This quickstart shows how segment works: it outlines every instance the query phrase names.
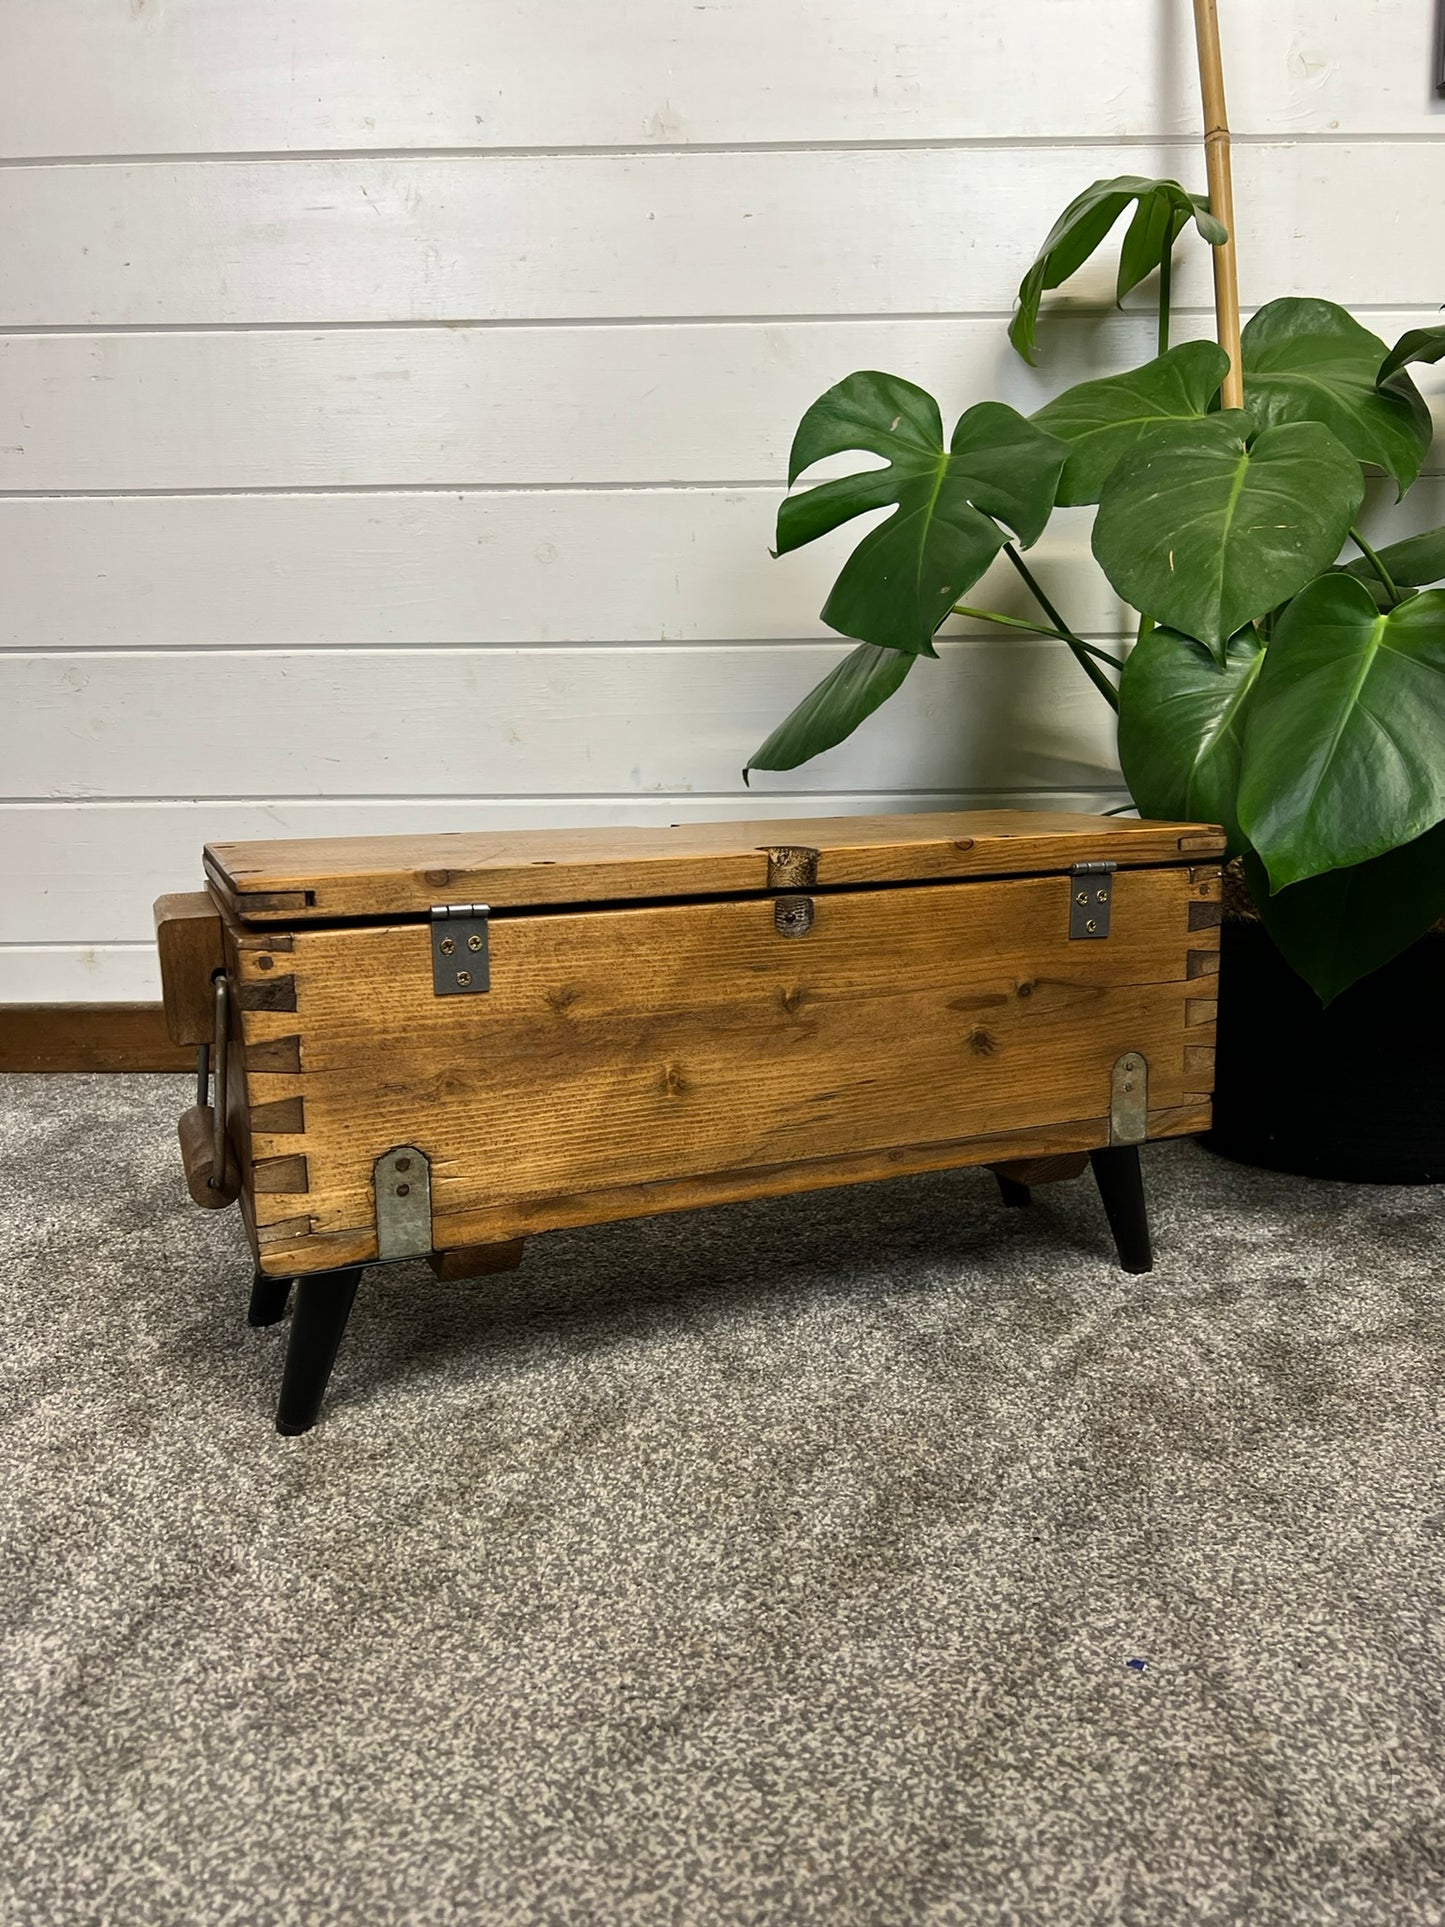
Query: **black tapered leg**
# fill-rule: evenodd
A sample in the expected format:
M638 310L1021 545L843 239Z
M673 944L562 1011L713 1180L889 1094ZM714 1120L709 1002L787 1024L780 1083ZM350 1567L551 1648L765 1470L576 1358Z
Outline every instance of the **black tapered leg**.
M1032 1194L1029 1186L999 1172L994 1172L1002 1201L1008 1207L1028 1207L1032 1202Z
M316 1423L328 1381L343 1336L361 1275L360 1266L302 1277L298 1284L276 1421L277 1430L286 1436L304 1433Z
M248 1324L253 1327L269 1326L279 1321L284 1315L288 1301L292 1280L284 1278L271 1278L257 1271L254 1276L248 1311Z
M1129 1273L1144 1273L1152 1269L1152 1255L1145 1197L1137 1146L1125 1145L1094 1150L1090 1154L1091 1165L1117 1249L1120 1265Z

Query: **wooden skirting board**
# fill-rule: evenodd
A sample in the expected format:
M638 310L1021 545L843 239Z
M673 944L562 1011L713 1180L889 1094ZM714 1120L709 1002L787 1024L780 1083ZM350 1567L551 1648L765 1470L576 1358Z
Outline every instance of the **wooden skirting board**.
M195 1069L195 1051L172 1043L168 1037L161 1003L89 1005L0 1005L0 1072L131 1071L182 1071Z

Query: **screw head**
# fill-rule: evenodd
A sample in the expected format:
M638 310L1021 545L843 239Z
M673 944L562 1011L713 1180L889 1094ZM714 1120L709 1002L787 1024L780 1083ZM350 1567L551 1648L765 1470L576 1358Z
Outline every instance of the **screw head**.
M399 1197L405 1197L409 1195L410 1185L406 1183L401 1183L396 1186L396 1195Z
M407 1172L411 1167L411 1161L409 1157L402 1157L397 1159L395 1167L398 1172Z
M1088 895L1086 891L1082 891L1076 894L1075 902L1081 906L1087 904L1088 900Z
M463 988L470 986L472 980L471 973L466 970L461 970L456 973L456 980L459 986Z
M1107 889L1100 889L1096 894L1096 900L1102 904L1109 902L1109 893Z
M449 936L441 939L440 945L440 949L443 955L449 956L455 951L455 940Z
M1092 934L1096 932L1098 928L1097 922L1093 919L1088 919L1085 924L1085 928L1088 933Z
M472 934L467 941L469 950L476 952L480 951L482 947L482 937L478 934Z

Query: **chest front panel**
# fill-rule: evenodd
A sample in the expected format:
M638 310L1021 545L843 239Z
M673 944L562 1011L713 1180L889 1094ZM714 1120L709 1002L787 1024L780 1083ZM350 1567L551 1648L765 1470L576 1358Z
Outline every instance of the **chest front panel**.
M396 1146L416 1146L428 1159L437 1246L475 1244L557 1224L629 1215L707 1197L746 1195L770 1169L816 1166L816 1183L855 1174L848 1161L938 1149L937 1162L971 1162L968 1145L1076 1125L1078 1141L1107 1142L1114 1065L1130 1051L1147 1060L1150 1135L1202 1127L1211 1085L1218 870L1181 867L1116 872L1107 940L1069 936L1075 880L1066 875L817 893L805 934L768 898L497 916L489 923L490 989L481 995L437 996L426 924L228 931L243 1068L237 1099L254 1176L250 1207L267 1269L318 1269L375 1255L375 1160Z

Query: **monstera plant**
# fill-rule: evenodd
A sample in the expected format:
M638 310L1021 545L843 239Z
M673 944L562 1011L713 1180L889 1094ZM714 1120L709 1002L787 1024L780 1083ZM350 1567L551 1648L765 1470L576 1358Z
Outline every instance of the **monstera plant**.
M778 515L777 554L790 552L870 509L892 511L857 543L826 600L822 619L858 645L752 756L748 769L789 769L843 740L904 683L950 614L1057 638L1118 715L1120 764L1142 813L1223 823L1275 944L1325 1001L1406 947L1445 913L1445 586L1445 527L1374 551L1358 529L1367 473L1387 476L1399 498L1415 483L1431 440L1431 419L1407 366L1445 357L1445 328L1414 329L1392 349L1331 301L1284 297L1257 311L1242 333L1243 407L1219 405L1229 357L1210 341L1169 346L1171 257L1186 226L1217 246L1225 236L1203 200L1174 182L1126 177L1094 184L1061 215L1022 284L1010 339L1032 361L1041 296L1076 271L1132 206L1120 254L1119 293L1159 273L1159 353L1142 367L1076 385L1027 417L996 401L968 407L947 439L937 402L909 381L873 371L850 374L808 408L792 444L788 487L821 459L863 451L885 462L787 495ZM1140 617L1126 656L1084 639L1043 591L1023 557L1059 506L1094 506L1093 555L1114 590ZM967 603L968 592L1001 553L1026 585L1038 614L1027 621Z

